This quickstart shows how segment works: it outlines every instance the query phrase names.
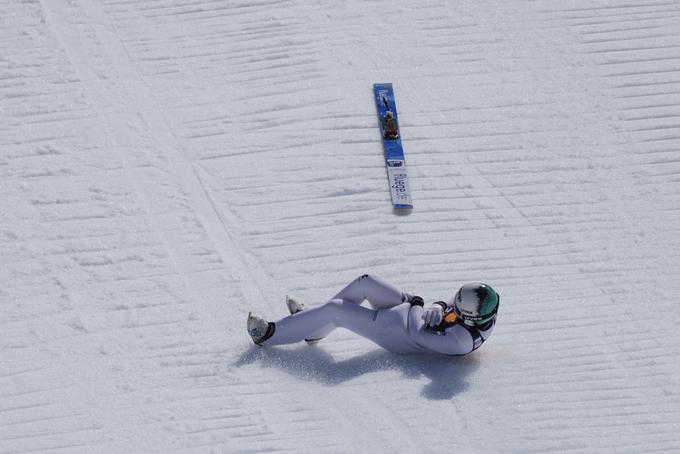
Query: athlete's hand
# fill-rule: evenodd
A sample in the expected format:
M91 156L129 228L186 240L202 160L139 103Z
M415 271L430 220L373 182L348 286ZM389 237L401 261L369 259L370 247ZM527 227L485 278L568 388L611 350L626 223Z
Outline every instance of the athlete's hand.
M422 307L424 306L424 302L422 298L422 297L416 295L410 296L409 294L408 301L411 306L418 306Z
M431 305L424 309L422 317L424 321L426 326L430 327L434 327L438 326L441 322L443 317L443 307L437 303Z

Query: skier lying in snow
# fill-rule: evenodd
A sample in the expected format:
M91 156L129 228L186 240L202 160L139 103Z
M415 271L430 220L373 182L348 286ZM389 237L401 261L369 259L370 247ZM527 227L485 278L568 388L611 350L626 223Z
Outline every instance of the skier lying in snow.
M370 340L389 351L397 353L416 353L420 352L462 355L477 349L492 333L499 304L499 296L490 286L478 283L466 284L447 302L439 301L425 307L422 298L402 291L393 285L375 276L363 275L353 281L328 302L320 306L305 310L304 306L290 298L286 298L290 315L276 322L270 322L249 313L247 323L248 332L257 345L266 346L289 344L305 340L309 343L314 343L322 339L339 327L345 328ZM369 302L373 310L360 305L365 299Z

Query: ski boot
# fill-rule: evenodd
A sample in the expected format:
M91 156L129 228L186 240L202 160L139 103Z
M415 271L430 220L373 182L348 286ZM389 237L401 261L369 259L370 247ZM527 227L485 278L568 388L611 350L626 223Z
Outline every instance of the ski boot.
M275 330L275 324L267 321L262 318L249 313L247 321L247 330L254 343L259 346L273 335Z

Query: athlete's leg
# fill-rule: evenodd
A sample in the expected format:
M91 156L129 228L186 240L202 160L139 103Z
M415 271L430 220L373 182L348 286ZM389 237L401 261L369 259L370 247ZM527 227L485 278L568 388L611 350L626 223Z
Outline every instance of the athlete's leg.
M364 300L368 300L372 307L376 309L383 309L393 307L409 300L409 295L397 287L376 276L367 274L359 277L353 281L332 298L333 300L340 299L357 304L361 304Z
M276 328L272 337L266 341L266 345L274 345L295 343L307 339L318 339L326 336L339 326L338 322L340 318L356 317L358 319L371 317L374 311L368 309L352 303L346 303L341 300L333 300L322 305L293 314L275 322ZM343 310L338 308L343 305Z
M278 345L299 342L305 339L314 339L324 337L336 328L340 327L345 328L362 336L391 351L398 352L409 352L408 337L403 319L403 311L395 309L371 310L349 301L335 299L323 305L288 316L277 322L275 331L271 338L264 342L264 345Z
M363 275L353 281L337 294L330 302L320 306L298 312L277 322L274 335L266 341L266 345L274 345L294 343L303 340L317 340L326 336L337 327L344 327L372 340L382 345L375 337L382 335L375 331L376 312L359 305L366 299L374 309L388 309L399 305L408 300L410 295L403 292L395 286L375 276L369 275ZM386 320L387 315L383 315L381 319Z
M306 339L317 339L326 335L335 329L333 313L332 309L327 306L331 303L327 303L323 305L301 311L283 318L275 323L276 328L272 337L266 341L265 345L276 345L296 343ZM317 336L317 332L323 334Z

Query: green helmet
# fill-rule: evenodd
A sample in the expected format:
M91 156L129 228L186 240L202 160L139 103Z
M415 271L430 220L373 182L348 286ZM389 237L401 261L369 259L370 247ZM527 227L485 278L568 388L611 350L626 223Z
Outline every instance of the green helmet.
M497 314L500 297L492 287L482 283L470 283L462 286L455 295L453 303L456 315L467 322L472 322L475 324L483 324L491 320Z

